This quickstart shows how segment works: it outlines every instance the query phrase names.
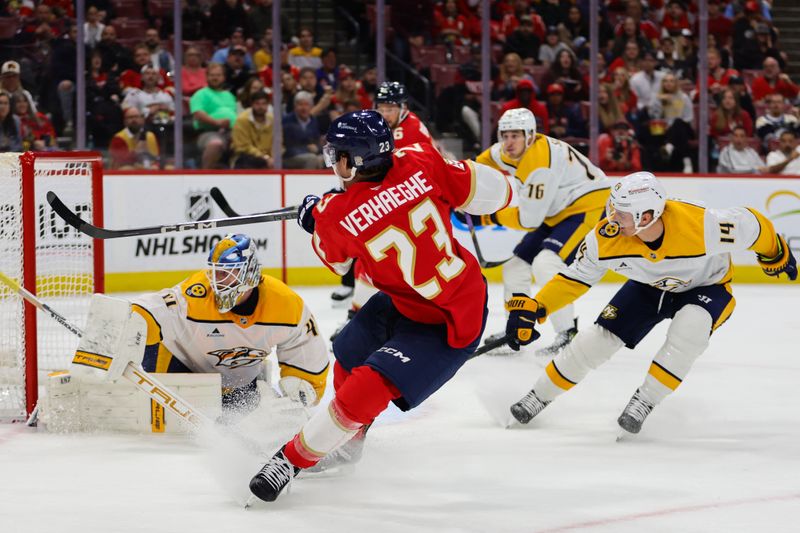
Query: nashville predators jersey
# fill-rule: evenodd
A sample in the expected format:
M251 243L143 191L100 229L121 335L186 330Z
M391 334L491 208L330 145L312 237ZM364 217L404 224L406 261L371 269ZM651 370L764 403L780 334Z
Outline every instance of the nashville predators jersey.
M502 225L524 229L532 229L544 224L553 226L572 215L602 210L608 198L610 183L603 171L598 168L569 144L538 133L534 141L523 154L513 175L518 199L518 206L498 215L498 219Z
M756 210L743 207L712 209L676 200L668 200L661 218L664 224L664 231L660 246L653 249L636 236L627 237L620 234L617 226L606 219L601 220L585 238L578 251L573 263L544 286L535 298L551 313L568 304L598 282L609 269L630 279L665 291L684 292L702 286L728 283L732 277L731 252L749 250L765 255L774 255L777 249L777 236L770 221Z
M280 280L264 275L251 298L258 297L251 314L244 316L232 312L220 313L216 306L213 293L204 271L200 271L171 288L137 297L132 301L134 310L145 318L148 328L147 348L158 345L156 372L166 372L173 356L195 373L221 373L223 388L236 388L249 384L260 374L263 362L275 347L282 377L293 375L309 381L315 388L319 398L324 391L329 361L326 345L311 313L300 297Z
M513 176L516 172L519 161L508 156L502 149L502 143L499 142L494 144L488 149L484 151L476 157L476 162L489 166L507 174Z

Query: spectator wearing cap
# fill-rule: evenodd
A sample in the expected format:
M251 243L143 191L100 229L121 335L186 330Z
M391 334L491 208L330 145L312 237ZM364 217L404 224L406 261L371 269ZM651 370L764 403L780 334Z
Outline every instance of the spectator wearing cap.
M354 72L349 68L342 66L339 73L339 85L336 91L331 98L331 104L333 108L333 112L332 119L342 114L344 109L344 103L350 100L358 100L361 104L361 109L371 109L374 105L363 89L361 85L355 78Z
M668 73L663 78L658 92L649 107L649 134L644 141L648 162L647 166L655 170L692 172L692 165L690 155L689 142L694 136L693 124L694 116L692 103L689 97L679 88L677 79L674 74Z
M34 114L38 112L35 102L30 92L23 88L20 80L21 72L20 65L15 61L6 61L0 68L0 91L6 92L10 97L17 96L21 96L28 100L30 108Z
M530 20L531 30L533 34L537 37L539 43L544 41L546 30L546 26L542 18L531 9L529 0L515 0L514 5L514 12L505 14L502 19L498 36L501 40L505 39L507 43L511 35L522 25L524 21ZM517 50L508 50L515 51L525 58L526 57Z
M675 74L679 79L683 77L683 73L686 68L685 64L680 58L675 46L675 41L673 37L667 36L661 39L660 44L660 48L656 54L658 61L657 69L662 72Z
M663 72L656 70L657 63L657 59L653 51L645 51L640 61L640 70L631 76L630 85L637 97L637 106L639 110L645 109L649 107L660 90L662 81L666 74Z
M540 46L537 58L541 64L548 67L555 62L558 55L562 50L571 51L569 46L560 40L560 35L557 26L549 26L545 38L545 42Z
M135 46L133 50L134 67L123 71L119 76L119 82L122 93L124 96L136 89L142 89L142 72L145 67L152 66L150 52L146 44L140 43ZM174 91L169 75L165 70L156 68L159 76L157 82L159 88L166 90L170 93Z
M235 29L239 29L244 33L242 29L246 26L248 21L247 16L242 0L217 0L211 8L210 11L209 37L215 41L221 41L229 37ZM225 61L217 61L221 64Z
M336 49L332 48L327 48L323 53L321 58L322 66L316 70L316 72L319 88L323 90L327 87L330 87L335 90L338 85L338 66Z
M232 131L232 147L234 154L234 168L245 169L272 168L273 115L270 111L269 96L263 89L254 93L250 98L250 106L238 116Z
M762 173L768 171L761 156L749 145L748 134L744 127L740 126L735 126L732 132L730 143L721 150L717 167L717 173Z
M289 64L299 69L305 67L310 67L316 70L322 67L322 49L314 45L314 38L313 34L309 28L302 28L299 33L299 44L289 50L288 61Z
M699 59L697 48L692 30L684 29L676 39L676 50L684 67L682 77L685 79L696 80L696 72Z
M160 75L157 69L151 65L145 65L141 71L141 88L129 90L122 103L122 110L132 107L136 107L148 122L152 122L156 116L162 117L165 122L170 121L175 109L174 99L172 95L158 87Z
M601 134L598 138L598 151L600 159L599 164L600 168L605 171L636 172L642 170L640 149L634 138L629 124L624 120L618 120L613 125L610 132Z
M145 33L144 43L150 52L150 63L159 69L168 72L173 72L175 67L174 63L174 59L171 53L163 48L158 29L154 28L148 28Z
M773 28L766 23L763 22L756 25L756 34L760 56L756 59L759 65L763 64L763 58L772 57L776 59L782 69L786 68L786 61L781 51L773 45L777 39L777 34Z
M573 53L570 49L560 50L553 62L543 76L541 82L542 88L546 90L549 85L553 83L559 83L564 89L564 99L568 102L577 102L588 99L587 81L578 69L575 57Z
M771 173L779 173L787 175L800 175L800 149L797 142L797 133L793 130L785 130L780 134L778 148L768 153L766 162ZM779 167L783 164L783 168Z
M159 147L157 139L153 132L145 130L145 119L141 112L135 107L130 107L124 111L124 121L125 127L114 135L109 146L109 152L112 169L131 169L154 168L159 158Z
M799 90L797 85L791 81L787 74L782 73L777 60L771 57L767 57L763 62L763 69L762 74L754 79L752 85L752 94L755 102L760 102L767 96L771 94L778 94L792 101L797 98Z
M0 90L0 153L5 152L18 152L22 151L22 141L19 118L11 111L11 98L9 94Z
M252 74L250 70L246 65L245 59L247 52L245 47L241 45L237 45L232 47L227 56L225 63L225 75L226 81L225 88L235 95L250 78Z
M538 58L538 54L543 38L535 33L533 21L529 15L521 15L518 26L507 36L503 50L504 54L513 53L517 53L523 60L526 64L532 64Z
M718 46L729 48L730 47L733 28L733 21L724 14L720 4L722 0L709 0L708 5L708 31L709 35L713 35L716 40Z
M283 123L283 137L285 149L283 156L283 163L286 168L317 169L322 168L321 147L321 133L316 120L311 114L313 103L313 96L305 91L299 91L294 98L294 111L285 117Z
M225 80L224 66L213 62L207 68L207 86L199 90L190 99L190 112L192 113L194 129L200 133L197 140L198 146L202 152L201 168L215 168L220 162L228 145L228 135L236 119L236 100L233 94L224 88Z
M511 109L522 108L527 108L533 113L537 121L537 131L545 134L549 134L549 116L546 105L536 99L533 82L528 79L522 79L517 83L516 90L516 97L503 105L498 116L502 116L507 111Z
M254 66L253 59L245 47L245 41L244 30L240 27L236 27L230 34L227 46L222 47L216 50L212 56L210 62L215 63L224 64L227 62L227 58L231 50L237 47L244 47L245 53L244 62L248 70L253 70Z
M754 0L749 0L745 3L743 16L736 19L733 24L733 47L734 67L740 70L747 69L757 69L763 59L758 41L756 30L761 18L758 12L759 8L758 3Z
M770 142L779 138L782 132L787 131L797 132L800 127L800 123L797 116L793 114L785 113L785 100L782 95L776 93L766 96L765 101L767 106L765 114L757 118L755 125L757 135L762 141L762 145L767 148Z
M564 87L558 83L553 83L546 88L549 125L549 136L560 139L566 137L588 137L586 123L582 116L580 108L578 104L564 102Z

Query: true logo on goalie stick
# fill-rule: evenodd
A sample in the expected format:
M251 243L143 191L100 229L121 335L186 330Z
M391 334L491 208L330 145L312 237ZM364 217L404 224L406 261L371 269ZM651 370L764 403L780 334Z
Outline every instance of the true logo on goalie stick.
M221 366L229 368L236 368L255 365L263 361L268 355L267 351L246 347L234 347L236 348L217 350L207 353L218 358L217 366Z

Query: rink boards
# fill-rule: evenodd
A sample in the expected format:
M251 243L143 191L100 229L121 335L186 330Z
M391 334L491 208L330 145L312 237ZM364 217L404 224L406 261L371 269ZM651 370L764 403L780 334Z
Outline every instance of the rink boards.
M167 171L143 173L129 172L108 173L104 178L104 225L114 229L223 218L224 214L208 193L210 187L218 187L236 211L246 214L298 204L306 194L322 194L337 185L337 179L329 172L248 172ZM105 249L106 287L108 292L152 290L177 283L189 273L203 267L209 247L227 232L217 229L106 241ZM800 177L762 177L756 176L694 175L690 176L662 176L669 195L714 207L744 205L756 208L769 217L785 237L796 254L800 252ZM260 259L267 272L294 285L336 284L337 278L323 266L310 247L309 236L292 221L225 228L230 231L248 233L256 239ZM486 260L501 260L509 257L522 232L495 227L478 229L478 239ZM771 282L762 274L752 253L735 254L736 280L740 282ZM473 248L466 227L453 220L456 237L469 249ZM486 271L487 279L500 281L500 268Z

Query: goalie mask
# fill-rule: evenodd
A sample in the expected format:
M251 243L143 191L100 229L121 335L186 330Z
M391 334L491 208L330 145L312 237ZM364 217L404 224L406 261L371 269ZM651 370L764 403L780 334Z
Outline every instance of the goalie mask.
M625 177L612 187L606 209L609 219L613 216L613 213L617 211L631 214L634 220L635 230L634 235L639 233L653 225L663 213L666 201L666 192L659 180L651 172L636 172ZM654 218L644 226L640 226L643 214L651 210Z
M259 284L261 277L261 267L256 255L256 249L255 244L249 236L242 234L228 234L213 247L209 254L207 276L214 294L216 306L221 313L227 312L237 305L242 295Z

